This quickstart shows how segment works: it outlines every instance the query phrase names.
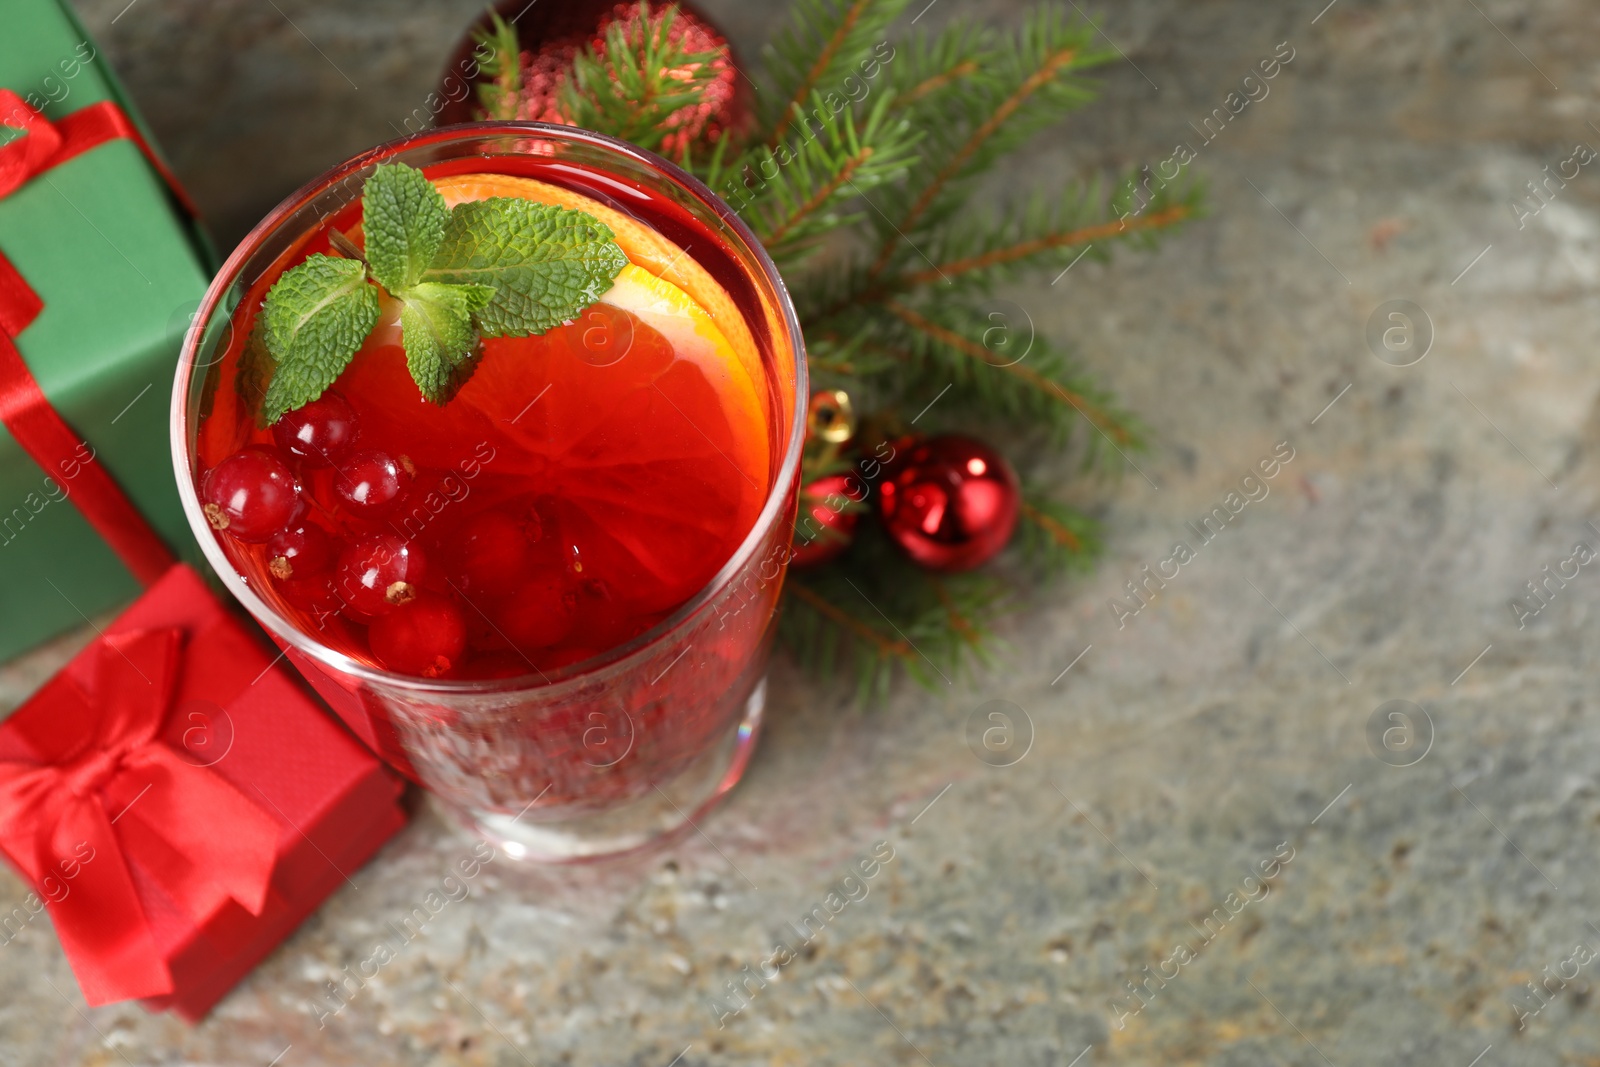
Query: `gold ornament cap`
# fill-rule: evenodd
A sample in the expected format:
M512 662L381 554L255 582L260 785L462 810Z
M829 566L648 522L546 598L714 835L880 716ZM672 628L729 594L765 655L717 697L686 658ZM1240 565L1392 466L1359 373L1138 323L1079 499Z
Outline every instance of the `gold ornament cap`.
M820 390L812 396L809 403L807 427L810 436L830 444L844 444L856 435L857 421L850 398L844 390Z

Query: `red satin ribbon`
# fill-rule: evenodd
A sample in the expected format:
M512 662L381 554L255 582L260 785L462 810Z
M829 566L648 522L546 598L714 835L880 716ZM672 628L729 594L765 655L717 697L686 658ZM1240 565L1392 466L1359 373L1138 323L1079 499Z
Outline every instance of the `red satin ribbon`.
M254 915L262 911L275 860L279 824L213 770L195 765L159 738L175 690L182 645L178 630L133 631L99 639L94 688L86 693L67 675L58 676L27 705L27 739L39 763L0 761L0 846L38 887L86 843L94 853L69 882L54 874L68 892L50 907L54 925L90 1005L172 993L173 981L155 941L125 857L138 857L138 869L187 914L204 921L230 897Z
M0 198L5 197L33 177L102 144L119 139L131 140L161 177L184 210L193 217L198 214L185 189L124 111L114 101L104 101L88 106L52 122L10 90L0 89L0 125L23 131L25 136L14 139L0 148Z
M52 407L12 341L39 315L44 303L9 262L0 254L0 421L41 468L67 490L70 499L142 584L151 585L173 564L175 558L87 447ZM10 194L37 175L110 140L131 139L166 182L182 206L193 215L193 206L181 186L119 106L109 100L86 107L53 123L11 91L0 88L0 125L20 130L25 134L0 147L0 199Z

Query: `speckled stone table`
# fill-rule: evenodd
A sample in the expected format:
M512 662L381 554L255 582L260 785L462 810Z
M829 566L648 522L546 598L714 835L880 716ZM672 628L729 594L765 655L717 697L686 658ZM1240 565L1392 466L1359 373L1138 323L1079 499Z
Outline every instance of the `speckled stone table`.
M1018 607L1003 668L934 694L905 689L884 709L864 710L778 661L769 731L745 783L696 835L665 854L615 867L526 871L496 861L335 1013L324 984L360 962L471 847L428 809L195 1029L129 1006L86 1010L45 921L0 948L0 1064L655 1064L1009 1064L1585 1065L1600 1062L1593 979L1600 970L1600 714L1593 683L1600 638L1600 568L1569 562L1600 545L1599 179L1592 165L1536 201L1525 186L1600 139L1600 8L1585 0L1137 2L1106 6L1104 29L1129 60L1107 71L1105 99L1044 139L1024 167L1038 181L1164 159L1187 142L1211 188L1212 215L1155 255L1077 264L1058 284L1012 293L1043 330L1068 338L1155 428L1158 448L1116 484L1080 488L1103 506L1112 551L1098 573ZM474 2L79 0L226 246L288 190L338 158L388 136L421 101ZM1033 741L1020 763L986 766L965 741L974 710L994 699L1023 708ZM1293 55L1262 97L1206 142L1204 122L1280 44ZM0 670L0 705L12 706L83 641L80 635ZM748 50L772 28L776 4L705 2ZM924 23L962 16L1014 21L1020 3L939 0ZM755 977L781 940L795 951L770 982ZM1411 337L1383 304L1410 300ZM24 886L4 874L0 906L21 901ZM1240 484L1276 454L1274 478Z

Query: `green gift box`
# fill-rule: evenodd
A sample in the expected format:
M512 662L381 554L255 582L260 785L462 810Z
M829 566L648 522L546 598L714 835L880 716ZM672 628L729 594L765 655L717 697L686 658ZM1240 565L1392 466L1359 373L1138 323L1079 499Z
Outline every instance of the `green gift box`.
M183 555L195 554L177 492L168 444L170 394L183 334L206 288L213 260L208 246L136 139L124 136L108 140L29 177L0 199L0 255L44 306L26 327L7 331L46 398L171 548ZM0 425L0 661L136 596L140 586L73 504L73 465L46 471ZM110 100L142 131L121 87L74 16L58 0L5 0L4 32L0 34L0 88L16 95L0 113L0 153L24 156L34 130L18 131L16 97L56 125L75 113Z

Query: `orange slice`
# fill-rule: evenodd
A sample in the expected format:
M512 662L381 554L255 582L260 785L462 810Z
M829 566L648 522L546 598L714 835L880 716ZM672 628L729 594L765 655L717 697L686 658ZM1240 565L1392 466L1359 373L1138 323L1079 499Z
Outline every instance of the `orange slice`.
M584 195L532 179L489 173L478 173L442 177L433 181L449 207L463 202L499 197L524 198L586 212L607 224L630 262L687 294L721 330L753 381L764 382L761 360L753 336L729 294L686 250L630 216Z

